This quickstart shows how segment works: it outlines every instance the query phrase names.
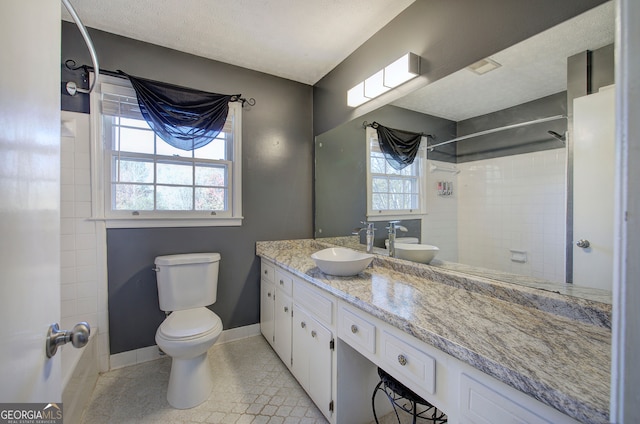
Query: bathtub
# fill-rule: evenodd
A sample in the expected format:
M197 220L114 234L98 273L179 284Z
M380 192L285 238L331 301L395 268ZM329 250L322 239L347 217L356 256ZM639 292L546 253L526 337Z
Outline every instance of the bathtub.
M80 422L83 411L90 399L98 377L97 339L93 334L97 334L97 328L92 328L91 336L86 346L80 349L73 348L70 344L63 346L61 351L62 375L62 387L63 419L64 423L74 424Z

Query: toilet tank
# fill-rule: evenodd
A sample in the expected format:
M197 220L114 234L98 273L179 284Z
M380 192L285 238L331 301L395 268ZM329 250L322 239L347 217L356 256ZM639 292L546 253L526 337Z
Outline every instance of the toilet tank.
M164 311L172 311L196 308L210 305L216 302L219 264L221 257L219 253L193 253L189 254L181 254L155 257L156 275L160 309Z

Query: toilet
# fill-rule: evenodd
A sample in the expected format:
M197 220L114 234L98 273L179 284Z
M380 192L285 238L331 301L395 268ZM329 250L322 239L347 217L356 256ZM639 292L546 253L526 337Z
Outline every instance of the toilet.
M155 339L159 348L172 358L172 362L167 395L167 399L172 408L185 409L194 407L205 401L209 396L213 387L212 375L206 351L216 342L222 331L223 327L221 319L206 307L216 302L220 253L194 253L162 256L154 258L160 309L166 312L171 312L157 329Z

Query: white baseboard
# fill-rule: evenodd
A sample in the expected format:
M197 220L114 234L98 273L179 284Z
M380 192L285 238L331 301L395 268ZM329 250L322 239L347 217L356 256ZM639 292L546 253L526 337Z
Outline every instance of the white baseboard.
M142 348L110 355L109 360L110 364L109 369L112 370L150 361L164 357L156 345L146 347ZM250 325L231 329L223 331L215 344L226 343L254 336L260 335L260 323Z
M225 343L242 339L262 334L260 333L260 324L256 322L256 324L239 327L223 331L218 339L217 344Z

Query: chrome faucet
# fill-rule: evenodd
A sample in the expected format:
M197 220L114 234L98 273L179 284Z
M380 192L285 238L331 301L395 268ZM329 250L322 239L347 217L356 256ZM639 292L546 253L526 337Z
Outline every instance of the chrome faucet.
M354 235L358 235L362 231L366 231L366 248L367 253L373 253L374 238L375 228L374 223L372 222L361 221L361 224L365 225L365 227L359 228L355 228L352 233Z
M395 251L395 245L396 231L399 230L406 232L408 231L406 227L399 225L400 221L390 221L388 227L385 227L389 230L388 233L388 242L389 256L394 257L396 256Z

